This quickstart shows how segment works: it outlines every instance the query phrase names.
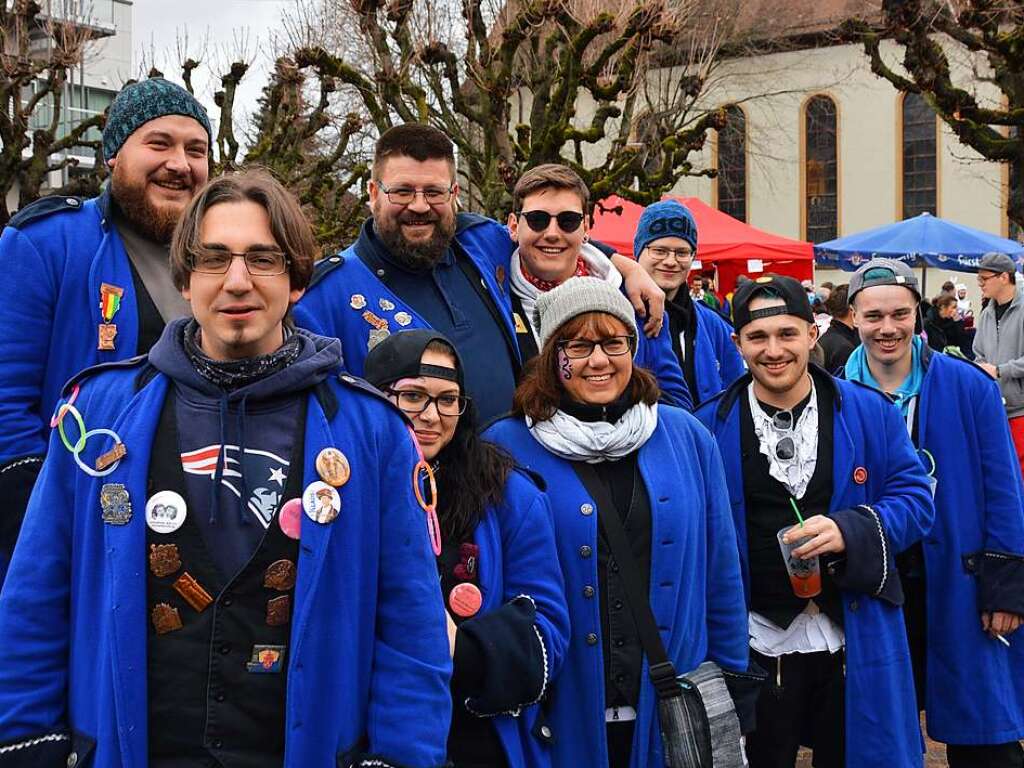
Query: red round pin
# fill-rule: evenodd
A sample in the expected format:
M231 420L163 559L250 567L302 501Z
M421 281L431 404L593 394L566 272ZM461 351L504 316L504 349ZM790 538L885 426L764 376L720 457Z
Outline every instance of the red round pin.
M865 484L867 480L868 475L867 470L863 467L857 467L854 471L853 475L853 479L855 483L860 484Z
M290 538L298 540L300 536L301 517L303 513L302 500L299 498L294 498L287 501L280 509L278 513L278 523L283 533Z
M460 583L452 589L449 596L449 606L454 613L460 617L467 618L474 616L480 609L482 602L482 594L478 587L471 583Z

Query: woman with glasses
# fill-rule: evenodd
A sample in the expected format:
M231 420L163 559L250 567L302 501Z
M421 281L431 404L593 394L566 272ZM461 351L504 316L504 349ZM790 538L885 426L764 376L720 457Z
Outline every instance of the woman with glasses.
M647 609L626 599L627 579L640 579L670 660L681 675L709 659L730 670L747 669L746 620L736 544L721 461L709 433L684 411L658 403L659 391L655 377L635 364L638 332L632 307L619 291L605 281L580 276L537 298L539 352L516 391L513 416L498 422L486 433L547 482L572 625L571 645L552 700L555 765L620 768L664 765L654 691L633 612ZM635 570L613 559L603 530L612 518L619 520L635 560Z
M475 404L463 394L464 368L450 340L431 330L419 329L395 333L373 348L366 359L365 376L407 415L424 458L436 479L436 505L443 540L437 568L448 615L449 637L454 666L452 683L453 715L448 741L449 758L457 768L492 768L549 765L550 727L544 723L540 706L563 659L569 631L561 573L558 565L547 498L529 476L517 470L510 455L479 438Z

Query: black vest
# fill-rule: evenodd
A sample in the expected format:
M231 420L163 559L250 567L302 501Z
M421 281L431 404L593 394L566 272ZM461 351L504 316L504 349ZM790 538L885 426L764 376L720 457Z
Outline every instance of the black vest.
M147 527L147 604L150 611L147 638L149 754L151 768L191 768L195 766L222 766L226 768L279 768L284 763L286 676L299 545L280 530L276 513L252 559L229 582L225 583L190 512L177 532L158 533ZM165 400L150 462L147 497L161 490L173 490L189 501L180 455L173 390ZM305 411L302 405L287 482L281 501L301 496ZM212 601L199 611L173 585L187 573ZM205 602L202 593L192 588L192 601ZM172 568L178 559L181 566L159 577Z
M777 539L778 530L796 523L788 489L770 475L768 459L760 452L747 397L744 391L740 396L742 470L744 480L749 574L750 578L750 608L782 628L787 628L797 616L806 609L809 599L797 597L793 592ZM816 467L804 496L797 503L804 520L814 515L828 514L833 488L833 429L834 395L828 383L815 379L819 423ZM843 626L843 612L839 592L828 573L824 560L821 564L822 580L822 593L813 599L820 609L839 626Z

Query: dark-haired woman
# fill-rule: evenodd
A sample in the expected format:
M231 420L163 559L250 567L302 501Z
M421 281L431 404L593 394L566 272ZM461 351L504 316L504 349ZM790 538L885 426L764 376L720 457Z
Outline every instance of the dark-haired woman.
M425 460L432 465L437 484L438 513L443 543L438 563L442 591L449 616L449 634L453 660L453 715L448 743L449 758L457 768L543 767L550 764L548 743L552 735L537 704L545 698L568 644L569 623L547 499L530 477L515 469L513 459L494 445L479 440L474 405L463 393L463 368L452 344L442 335L430 330L412 330L396 333L374 347L366 359L365 377L384 392L409 417Z
M508 449L519 463L543 476L548 488L572 625L571 645L553 695L554 765L622 768L664 765L654 691L626 590L622 566L612 557L598 521L610 513L620 519L668 656L681 675L709 659L730 670L747 670L747 622L735 536L720 455L709 433L684 410L658 404L658 387L652 374L633 365L637 336L634 311L621 293L594 278L573 278L538 299L541 351L515 392L514 415L494 424L485 436Z

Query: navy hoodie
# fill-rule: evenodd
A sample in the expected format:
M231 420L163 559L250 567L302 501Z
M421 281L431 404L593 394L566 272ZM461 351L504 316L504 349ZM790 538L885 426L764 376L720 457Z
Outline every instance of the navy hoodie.
M304 410L303 399L311 389L342 367L341 342L300 330L295 331L302 341L301 353L292 364L253 383L228 393L200 375L193 367L184 349L183 336L189 318L170 323L148 356L152 365L171 379L180 453L188 492L189 512L199 525L208 550L227 582L245 565L257 549L282 499ZM213 485L218 473L221 481Z

